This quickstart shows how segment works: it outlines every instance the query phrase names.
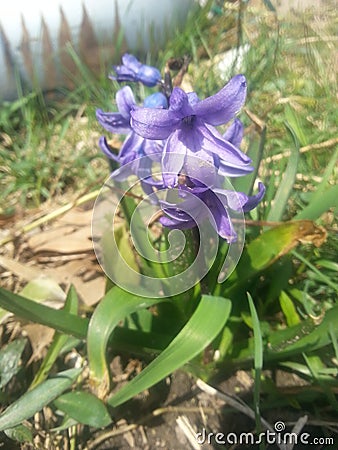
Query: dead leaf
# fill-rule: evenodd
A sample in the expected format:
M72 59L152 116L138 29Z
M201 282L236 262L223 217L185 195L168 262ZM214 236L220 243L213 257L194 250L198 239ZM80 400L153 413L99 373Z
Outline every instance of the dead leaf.
M22 326L23 334L29 338L32 348L32 354L27 364L29 365L31 362L39 360L45 356L46 349L50 344L52 340L55 330L40 324L34 323L30 323Z
M325 228L316 224L310 220L302 220L299 229L299 235L297 238L300 243L312 243L315 247L319 247L326 242L327 238L327 232Z

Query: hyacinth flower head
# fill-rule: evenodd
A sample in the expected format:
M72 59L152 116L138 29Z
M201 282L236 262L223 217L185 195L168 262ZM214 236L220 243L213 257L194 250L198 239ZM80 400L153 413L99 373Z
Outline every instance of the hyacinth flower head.
M127 177L131 172L146 180L150 183L152 179L148 179L151 173L152 160L159 160L161 156L163 147L163 142L159 140L150 140L146 139L134 132L130 125L131 110L137 106L132 90L129 86L125 86L116 93L116 103L118 108L118 112L105 112L97 108L96 116L99 123L109 132L119 134L126 134L127 136L118 154L114 154L111 149L106 138L102 136L99 142L102 151L108 158L115 161L122 167L128 165L129 172L118 169L114 171L113 176L117 181L121 181ZM162 93L158 92L147 97L144 102L144 107L155 108L165 108L168 106L166 97Z
M258 183L258 194L251 196L224 187L227 177L239 177L252 172L251 159L239 149L243 134L243 124L235 116L243 106L246 96L246 78L242 75L237 75L231 79L227 85L214 95L201 101L195 92L187 93L178 87L166 92L169 99L169 108L167 97L158 92L146 98L142 107L137 106L130 87L125 87L117 92L116 99L119 112L105 113L101 110L97 110L97 119L105 129L113 133L128 134L118 155L113 154L105 138L101 138L100 145L106 155L120 164L120 168L113 172L113 177L118 181L125 179L132 173L137 175L145 192L151 194L160 190L177 187L176 194L170 189L165 200L158 199L164 215L159 219L164 227L184 229L198 226L200 221L209 220L219 235L229 243L236 241L237 236L231 220L231 211L246 212L256 207L264 196L265 188L262 183ZM117 81L140 81L148 86L163 85L159 71L141 64L134 56L126 54L123 58L123 65L115 67ZM154 161L161 163L160 181L155 181L152 174ZM231 119L235 119L222 136L216 127L228 123Z
M163 182L168 187L173 187L177 185L179 175L182 171L187 175L193 177L196 170L189 162L189 156L195 156L207 162L207 172L209 178L215 177L217 173L226 176L241 176L251 172L254 168L250 165L251 160L232 143L222 137L215 127L231 120L244 104L246 93L246 81L244 75L237 75L222 89L214 95L200 101L195 93L188 94L178 87L174 88L169 100L169 108L160 110L147 108L131 110L131 125L137 134L148 139L166 139L162 159ZM214 171L210 175L210 166L214 166ZM200 174L202 179L203 166L201 167Z
M113 66L116 76L111 75L109 78L118 82L140 82L146 86L150 87L154 87L161 82L161 75L160 71L156 68L148 65L143 64L137 60L135 56L125 53L122 58L122 65L117 65Z

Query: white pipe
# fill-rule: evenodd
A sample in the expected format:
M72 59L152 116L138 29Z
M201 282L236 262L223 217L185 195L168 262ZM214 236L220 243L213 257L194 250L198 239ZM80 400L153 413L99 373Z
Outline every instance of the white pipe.
M31 0L1 0L0 9L0 100L9 100L17 97L17 80L31 87L37 86L43 90L50 90L62 85L72 86L70 74L76 74L75 64L67 49L71 45L84 63L97 73L102 69L102 64L118 63L122 51L143 52L158 48L165 43L166 38L175 27L183 25L189 11L195 2L190 0Z

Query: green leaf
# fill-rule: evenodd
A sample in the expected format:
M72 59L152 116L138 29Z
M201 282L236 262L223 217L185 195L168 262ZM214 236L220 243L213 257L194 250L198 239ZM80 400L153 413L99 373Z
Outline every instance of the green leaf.
M59 409L78 422L87 425L98 428L104 427L112 423L107 409L102 401L92 394L80 391L74 391L62 395L54 401L54 405Z
M332 335L329 331L338 329L338 304L326 311L325 315L320 324L317 319L308 318L295 325L281 330L271 331L265 335L266 344L264 348L264 357L265 361L281 361L292 356L307 352L311 352L332 344ZM232 353L233 357L232 362L235 366L252 360L254 352L254 341L250 338L247 343L247 345L244 349L242 342L233 344L233 349Z
M33 443L33 436L31 430L27 427L21 424L9 429L3 430L7 437L18 442L24 443L25 442Z
M316 192L311 195L308 206L307 206L296 215L296 219L309 219L314 220L318 219L321 215L327 211L332 207L337 207L338 189L338 185L328 187L324 194Z
M102 398L109 389L110 382L109 371L106 359L106 350L109 338L114 329L124 318L137 311L167 300L141 297L129 293L116 286L105 295L96 308L91 318L88 329L87 343L88 355L92 379L99 389L98 396Z
M285 110L285 116L287 121L288 127L288 128L292 128L292 131L301 145L302 146L306 146L308 143L308 141L301 125L299 117L295 111L291 106L287 104Z
M60 373L38 385L38 386L22 395L19 399L10 405L0 416L0 431L17 426L34 415L37 412L47 405L67 389L70 388L73 383L80 374L83 369L70 369Z
M15 341L11 342L6 346L0 350L0 388L4 387L20 369L21 356L27 342L27 339L16 339Z
M58 432L66 430L78 424L78 420L77 422L75 419L68 417L70 416L65 416L63 419L61 424L57 427L51 429L50 431L54 432Z
M111 406L115 407L125 402L142 391L152 386L177 369L181 367L201 352L218 334L224 326L230 314L231 308L231 303L228 299L207 295L203 295L201 300L197 308L187 323L184 327L164 351L154 360L138 375L111 397L108 402Z
M331 287L338 293L338 284L333 281L331 281L330 277L329 277L316 268L309 260L305 258L299 253L294 250L293 249L293 254L296 258L300 260L318 277L318 281L320 281L327 284L327 285Z
M117 279L117 273L119 281L123 284L128 281L128 286L130 284L137 286L140 282L139 268L136 261L135 255L130 244L129 237L129 233L125 223L122 223L114 227L114 235L111 229L111 223L109 220L109 228L103 231L101 244L103 260L104 260L104 267L108 267L110 272L114 275L112 279ZM125 273L124 269L126 263L131 270ZM116 245L112 245L115 240Z
M263 232L262 234L248 244L243 253L236 269L224 285L223 290L221 290L220 284L215 288L215 293L221 291L226 297L230 297L230 293L242 286L247 290L248 281L275 262L279 258L288 253L299 244L299 241L318 233L319 237L321 230L313 222L305 220L303 221L293 221L287 222Z
M18 294L24 297L38 302L49 301L55 301L62 302L66 299L66 294L54 280L44 276L42 276L30 281Z
M321 182L315 191L311 194L308 205L296 215L295 219L308 219L315 220L321 216L325 212L332 207L337 207L338 189L338 184L331 186L330 181L333 172L336 166L338 154L338 148L332 156L327 166L325 171Z
M254 336L254 366L255 372L254 395L254 402L255 420L258 433L261 429L260 406L260 399L261 377L261 373L263 365L263 344L260 323L254 303L250 294L248 292L247 294L252 321Z
M25 298L4 289L0 287L0 306L20 317L33 322L42 324L68 334L84 339L86 336L88 324L88 320L66 312L61 310L57 310Z
M251 295L247 293L249 304L252 321L253 330L254 334L254 366L256 370L261 370L263 366L263 349L262 336L259 319L257 313L255 306L252 299Z
M317 325L311 317L297 324L284 330L273 332L268 338L269 343L266 354L269 359L281 358L292 355L315 350L331 344L330 329L338 329L338 305L337 305L327 311L321 323Z
M63 348L69 339L68 335L57 332L55 332L52 342L42 363L39 368L31 384L30 389L31 389L40 383L47 378L48 374L60 353ZM78 298L74 287L71 286L67 295L66 301L64 306L64 310L72 314L77 314L78 310Z
M295 307L292 301L285 291L282 291L279 298L281 308L285 316L288 327L298 324L300 321L300 319Z
M294 142L294 148L291 153L286 169L284 173L273 201L274 203L269 212L267 217L267 221L280 221L282 218L289 199L291 193L293 188L294 182L296 178L299 156L299 143L296 135L293 129L289 125L288 128L293 138Z

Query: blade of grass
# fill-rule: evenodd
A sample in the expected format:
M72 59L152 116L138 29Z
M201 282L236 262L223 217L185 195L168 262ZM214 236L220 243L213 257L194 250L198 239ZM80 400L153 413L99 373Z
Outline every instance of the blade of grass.
M248 292L247 294L252 321L254 337L254 368L255 372L254 393L254 405L255 417L256 429L257 433L261 433L260 401L261 383L261 376L263 365L263 347L262 336L259 319L257 313L253 300L250 294Z
M320 184L317 188L315 192L311 196L308 205L296 215L295 219L309 219L314 220L318 218L325 212L330 208L337 206L338 189L338 185L330 186L329 181L336 166L338 155L338 148L332 156L327 166Z
M293 256L301 261L312 271L321 279L323 283L325 283L332 288L337 292L338 292L338 288L337 284L332 281L329 277L324 274L319 270L309 261L305 258L299 253L297 251L293 250L292 252Z
M271 208L267 217L267 221L279 221L281 220L289 199L296 178L299 156L299 140L293 128L287 123L285 124L293 139L294 144L294 148L291 154L282 180L275 195L274 200L274 204L272 208Z

